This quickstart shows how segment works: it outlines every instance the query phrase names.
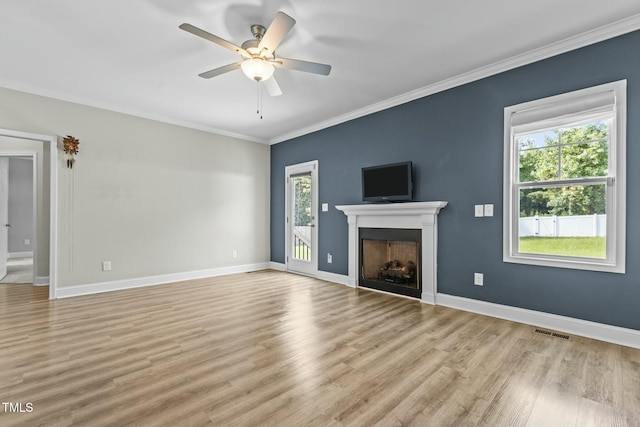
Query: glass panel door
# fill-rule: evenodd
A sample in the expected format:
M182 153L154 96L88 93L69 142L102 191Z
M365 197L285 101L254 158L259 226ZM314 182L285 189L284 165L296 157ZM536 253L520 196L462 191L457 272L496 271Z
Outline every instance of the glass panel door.
M310 262L312 258L312 230L314 225L311 207L311 191L312 183L311 172L306 174L291 177L292 193L292 210L290 217L293 223L292 235L292 258L296 260Z
M317 274L318 259L317 254L317 166L316 161L286 167L287 192L286 209L287 222L286 237L286 258L287 270L302 273L313 276Z

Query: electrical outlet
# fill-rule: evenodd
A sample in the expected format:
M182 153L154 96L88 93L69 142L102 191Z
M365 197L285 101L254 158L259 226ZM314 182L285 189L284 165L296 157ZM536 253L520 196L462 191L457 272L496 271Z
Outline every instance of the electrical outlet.
M485 204L484 207L484 216L488 217L492 217L493 215L493 208L494 208L493 204Z
M30 245L30 239L24 239L24 245Z
M111 262L112 261L103 261L102 264L102 271L110 271L112 269Z
M329 253L327 255L327 263L331 264L332 262L332 255L333 254Z
M232 258L235 258L233 259L237 258L238 252L237 254L237 250L234 249L232 252Z
M483 286L483 273L474 273L474 285L481 286Z
M475 217L483 217L484 215L484 205L475 205Z

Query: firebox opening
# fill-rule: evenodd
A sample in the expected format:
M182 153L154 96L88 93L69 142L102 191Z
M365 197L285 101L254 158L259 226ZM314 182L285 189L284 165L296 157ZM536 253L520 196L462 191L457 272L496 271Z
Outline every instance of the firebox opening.
M405 229L384 229L360 228L360 263L361 267L359 285L375 289L416 297L421 297L421 230Z

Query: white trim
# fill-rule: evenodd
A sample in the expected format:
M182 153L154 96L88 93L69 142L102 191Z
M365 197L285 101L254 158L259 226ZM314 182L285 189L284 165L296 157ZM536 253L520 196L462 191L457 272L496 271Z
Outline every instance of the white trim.
M345 275L318 270L317 275L313 276L308 276L321 280L338 284L344 285L350 287L355 288L355 284L350 282L349 276ZM287 271L285 264L281 263L273 262L269 263L271 269L272 269L293 274L302 274L292 271Z
M33 257L34 254L33 251L28 251L26 252L15 252L9 253L7 258L10 259L14 258Z
M407 299L428 304L430 303L423 301L419 298L414 297L397 293L390 292L382 290L366 287L368 288L362 288L363 290L368 291L380 293L392 296L393 297L398 297Z
M620 80L583 89L513 105L504 108L504 153L503 176L503 262L625 274L626 226L626 102L627 80ZM537 123L544 128L547 122L555 120L554 114L559 114L561 119L569 116L574 120L594 108L603 111L603 107L611 111L611 131L609 143L609 177L601 177L611 183L607 185L607 199L606 206L607 220L606 243L607 253L605 259L559 256L560 255L520 253L518 249L519 229L519 190L524 184L518 182L518 168L519 162L515 131L517 126L527 126L527 132L533 132L536 128L530 126ZM561 184L562 180L539 182L540 186ZM579 185L594 181L587 179L572 179ZM513 122L519 114L520 119Z
M58 158L57 137L53 136L50 141L50 210L50 241L49 296L50 299L55 299L57 290L57 234L57 220L58 198L57 192L58 174Z
M640 13L623 19L515 56L481 67L459 75L388 99L329 119L270 138L264 138L232 132L200 124L159 115L107 103L101 103L91 99L71 96L47 89L15 84L14 82L0 81L0 86L10 89L125 114L202 131L253 142L271 145L314 132L421 98L513 69L586 46L629 33L640 29Z
M277 262L270 261L269 264L269 268L274 270L281 271L286 271L286 264Z
M341 211L348 216L378 216L387 218L390 217L400 217L411 221L416 218L406 218L409 217L420 217L419 220L422 220L421 216L426 215L437 215L441 209L447 206L448 202L440 201L434 201L432 202L417 202L369 204L349 205L343 205L335 206L336 209ZM412 224L401 228L411 228Z
M355 287L355 285L350 283L349 277L346 275L322 271L318 271L317 277L318 279L347 286L351 287Z
M437 305L443 306L534 326L546 328L580 336L640 349L640 331L632 329L619 327L558 315L466 298L441 293L437 293ZM348 282L349 276L319 271L318 279L349 286ZM283 271L283 264L270 262L270 268ZM395 296L399 296L419 301L419 299L366 288L370 290Z
M39 189L38 174L38 169L41 168L40 163L42 162L42 172L43 178L42 184L43 188L46 181L46 177L44 175L44 142L43 145L43 150L42 159L39 160L36 152L35 151L31 157L32 171L32 205L33 209L32 222L32 233L33 239L32 243L33 251L32 268L33 282L34 286L37 282L37 271L39 263L40 251L38 250L40 242L40 236L38 232L38 213L45 207L41 205L43 200L38 201L38 190L43 196L45 188Z
M285 263L286 271L290 271L308 275L315 277L318 273L318 246L319 224L318 206L319 182L319 160L313 160L311 161L285 166ZM292 261L288 258L291 252L291 234L290 213L292 200L291 193L290 177L298 174L311 173L312 187L311 196L313 224L311 242L312 243L310 269L309 271L292 269L291 267ZM295 260L294 262L301 266L304 261Z
M640 331L626 328L619 327L563 316L514 307L439 293L437 299L439 305L502 319L560 331L589 338L640 349Z
M268 139L232 132L225 130L192 122L161 115L151 114L147 112L103 102L97 102L92 99L82 97L72 96L59 92L37 87L22 85L0 80L0 87L31 94L105 110L159 122L229 137L241 140L264 144L270 144Z
M64 298L85 295L150 286L165 284L189 280L206 278L239 273L252 272L267 269L271 266L269 262L260 263L201 270L189 272L177 273L105 282L73 286L67 286L58 288L57 293L57 298Z
M349 277L346 275L322 271L319 270L316 278L320 280L326 281L343 285L351 287L355 287L355 284L349 284ZM278 271L287 272L285 264L271 261L269 264L269 268Z
M35 282L34 285L37 286L44 286L49 285L50 279L49 281L49 276L36 276Z
M52 135L45 135L5 129L0 129L0 136L4 136L35 141L41 141L44 143L49 143L50 165L49 177L50 183L50 188L49 209L50 213L49 222L50 227L49 238L49 251L50 255L49 264L49 275L50 279L49 288L49 299L56 299L57 269L57 252L57 181L58 177L57 152L57 137ZM37 270L37 250L34 256L34 278ZM34 155L34 172L37 167L37 156ZM37 245L37 234L34 229L34 240Z
M632 32L640 28L640 13L621 20L545 46L487 65L459 75L385 100L332 118L321 122L280 135L269 140L271 145L298 137L365 116L453 88L548 58Z
M360 245L359 228L383 228L420 229L422 234L422 302L436 305L437 281L437 216L440 210L446 206L448 202L438 201L432 202L414 202L391 204L338 205L334 207L341 211L347 216L348 228L348 277L347 286L358 287L360 265Z

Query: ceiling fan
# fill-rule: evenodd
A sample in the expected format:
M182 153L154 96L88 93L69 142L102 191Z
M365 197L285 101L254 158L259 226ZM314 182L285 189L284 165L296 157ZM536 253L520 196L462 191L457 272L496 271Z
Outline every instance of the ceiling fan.
M270 96L277 96L283 94L273 74L274 68L290 69L328 76L331 70L331 65L286 58L277 57L275 53L276 49L296 23L293 18L282 12L278 12L268 28L258 24L251 25L250 29L255 39L248 40L238 46L228 41L187 23L180 24L179 28L190 33L237 53L242 57L241 61L204 72L198 75L208 79L240 68L247 77L258 82L263 82Z

